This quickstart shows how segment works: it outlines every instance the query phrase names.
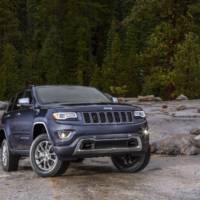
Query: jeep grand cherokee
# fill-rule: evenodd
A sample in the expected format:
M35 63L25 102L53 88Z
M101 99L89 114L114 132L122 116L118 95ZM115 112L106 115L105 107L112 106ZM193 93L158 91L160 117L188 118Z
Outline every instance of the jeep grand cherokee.
M20 92L10 100L8 107L2 118L2 123L0 129L0 137L2 166L5 171L12 171L17 170L20 157L29 156L32 168L39 176L45 177L63 174L69 166L70 161L79 160L91 157L109 156L114 164L119 170L124 171L137 172L145 168L149 161L150 157L148 127L144 111L139 107L118 103L109 98L95 88L79 86L69 86L61 85L59 86L32 86Z

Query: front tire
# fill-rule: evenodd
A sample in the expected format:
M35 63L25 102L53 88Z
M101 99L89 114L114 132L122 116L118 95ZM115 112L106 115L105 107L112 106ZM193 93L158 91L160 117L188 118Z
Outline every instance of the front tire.
M3 169L3 170L8 172L15 171L18 169L19 157L19 156L12 154L12 152L10 151L8 143L6 139L4 139L1 146L1 161Z
M31 165L36 174L37 174L42 177L51 177L63 174L67 169L69 165L69 162L64 162L60 160L59 159L54 151L54 150L53 146L49 140L47 135L46 134L42 134L35 139L31 146L30 153L30 159Z
M123 155L119 156L112 156L111 159L113 163L116 168L123 172L130 172L135 173L140 171L144 169L148 164L150 160L150 149L148 149L148 151L141 155L136 156L136 155L130 153L130 154Z

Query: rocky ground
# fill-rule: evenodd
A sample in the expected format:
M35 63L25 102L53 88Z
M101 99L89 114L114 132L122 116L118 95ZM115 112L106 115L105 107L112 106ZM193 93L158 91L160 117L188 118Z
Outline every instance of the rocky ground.
M128 98L126 102L134 105L138 105L142 107L146 112L150 130L150 135L152 146L152 150L154 153L158 153L172 155L195 155L200 153L200 107L200 100L171 101L138 101L138 99Z
M123 173L118 172L113 166L109 158L87 159L82 163L72 163L66 174L60 177L41 179L32 171L28 160L21 160L18 172L7 173L3 172L0 166L0 199L5 200L28 200L61 200L59 199L76 200L88 199L105 200L113 199L120 200L130 200L134 199L139 200L170 200L174 199L179 200L199 200L200 192L200 155L192 156L177 156L181 154L191 155L194 149L198 150L198 140L192 140L199 136L200 120L200 116L199 112L200 104L200 100L188 101L180 101L166 102L160 101L142 102L132 98L125 100L129 103L139 105L146 111L149 123L152 145L155 149L155 153L152 157L151 162L145 170L137 174ZM161 154L172 154L176 156L160 155Z
M88 199L103 200L108 200L112 199L119 200L170 200L174 199L179 200L199 200L200 192L200 161L199 157L195 156L168 157L168 156L163 157L154 155L148 167L143 171L137 174L121 173L114 169L109 159L105 158L93 159L87 159L81 164L72 164L66 174L60 177L50 178L40 178L34 174L29 165L28 161L21 161L19 172L5 173L0 169L0 199L5 200L65 200L84 200Z

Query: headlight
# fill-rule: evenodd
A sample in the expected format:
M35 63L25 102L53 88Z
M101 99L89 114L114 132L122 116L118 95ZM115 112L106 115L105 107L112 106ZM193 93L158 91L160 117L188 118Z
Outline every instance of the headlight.
M144 135L148 136L149 135L149 131L146 129L143 130Z
M134 111L134 116L137 117L145 118L146 116L144 111Z
M73 112L55 112L57 113L53 113L53 118L57 120L62 120L73 119L77 119L77 113Z

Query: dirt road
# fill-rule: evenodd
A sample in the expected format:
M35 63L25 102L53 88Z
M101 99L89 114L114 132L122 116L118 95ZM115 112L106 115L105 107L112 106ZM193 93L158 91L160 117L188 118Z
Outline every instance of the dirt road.
M26 159L20 163L20 168L18 172L4 173L0 167L0 200L88 200L92 199L99 200L173 200L200 200L200 156L191 157L169 157L153 156L150 164L143 172L136 174L120 173L113 167L109 159L105 158L93 159L87 159L81 164L76 163L72 164L64 176L53 178L49 178L43 179L34 174L30 167L29 163ZM141 105L147 113L151 134L151 141L176 133L188 133L193 128L200 128L200 114L196 112L200 104L200 100L194 100L196 101L145 103ZM180 105L184 105L188 108L183 111L177 112L176 107ZM164 111L161 109L163 104L167 104L168 109ZM133 104L138 103L133 100Z
M34 174L30 167L29 162L25 160L20 163L20 168L18 172L6 173L0 169L0 200L52 200L88 200L92 199L99 200L109 199L122 200L170 200L174 199L179 200L200 200L200 156L190 157L169 157L153 156L151 163L143 172L137 174L121 173L114 169L109 159L105 158L95 159L88 159L81 163L76 163L72 164L66 174L60 177L50 178L43 179Z

